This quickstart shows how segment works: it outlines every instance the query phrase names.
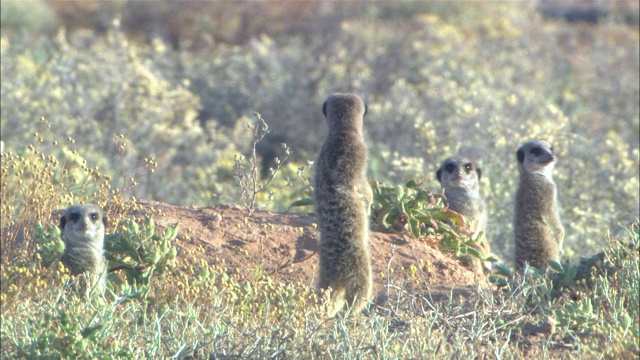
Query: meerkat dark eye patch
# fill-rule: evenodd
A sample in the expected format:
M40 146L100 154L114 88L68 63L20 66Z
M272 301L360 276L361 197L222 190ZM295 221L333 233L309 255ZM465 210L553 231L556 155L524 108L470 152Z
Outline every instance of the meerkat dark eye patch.
M531 154L535 156L537 156L541 155L542 151L543 150L539 147L533 147L530 151Z
M467 163L465 164L464 165L465 170L467 173L471 172L473 167L471 163Z
M449 163L445 165L445 171L449 172L450 173L454 172L456 169L456 165L451 163Z
M98 213L92 213L91 212L90 217L92 221L96 221L99 217Z
M553 145L552 147L551 145L549 149L552 153L554 150Z
M74 222L78 220L80 218L80 214L78 213L72 213L71 215L70 213L69 219Z

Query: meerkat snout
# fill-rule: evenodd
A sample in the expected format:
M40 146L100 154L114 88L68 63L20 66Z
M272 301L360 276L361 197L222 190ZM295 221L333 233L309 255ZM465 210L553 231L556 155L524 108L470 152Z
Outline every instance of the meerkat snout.
M555 155L553 153L553 146L549 143L545 141L533 141L523 144L517 151L517 157L520 171L525 171L528 173L538 173L550 178L551 177L551 173L555 165L556 159Z

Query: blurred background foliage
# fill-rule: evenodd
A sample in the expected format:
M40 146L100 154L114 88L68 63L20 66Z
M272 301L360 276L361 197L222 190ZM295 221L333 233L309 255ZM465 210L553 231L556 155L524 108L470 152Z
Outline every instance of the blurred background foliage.
M240 190L234 181L234 155L251 153L251 133L246 130L254 111L260 112L272 130L257 148L265 175L286 143L294 154L282 171L291 174L314 158L327 132L320 106L331 92L356 92L368 102L365 130L370 153L369 176L382 183L403 184L411 179L424 180L426 188L440 191L434 174L442 159L457 153L476 158L483 169L482 190L490 209L489 237L493 250L507 261L511 260L513 202L518 178L514 151L523 142L534 138L551 141L559 158L555 173L566 233L565 256L594 254L604 242L602 230L630 224L639 214L639 34L637 1L593 1L483 2L461 1L413 2L309 2L95 1L1 1L1 127L4 152L23 152L43 116L52 125L48 132L62 143L71 136L83 159L106 173L119 173L123 163L133 168L144 166L147 158L154 158L158 169L131 191L135 198L204 206L238 201ZM269 204L269 210L284 211L293 200L309 196L309 182L283 192ZM42 152L65 160L69 155L65 147L44 144L40 145ZM122 156L112 140L115 134L125 134L129 152ZM113 178L115 188L123 179Z

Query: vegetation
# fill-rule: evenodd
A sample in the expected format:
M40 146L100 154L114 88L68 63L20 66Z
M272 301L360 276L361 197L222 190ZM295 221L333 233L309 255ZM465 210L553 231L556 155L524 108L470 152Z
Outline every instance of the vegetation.
M485 233L478 234L477 238L472 238L468 230L468 225L460 214L448 209L444 203L442 194L435 194L420 187L419 183L413 180L408 182L405 186L390 186L372 182L373 196L373 203L371 211L372 224L374 228L379 227L385 230L393 229L399 231L408 230L414 238L437 244L442 251L455 253L457 257L467 254L483 259L483 255L472 245L478 245ZM498 261L492 257L486 260Z
M269 168L264 180L260 179L259 161L257 155L257 147L260 143L270 131L268 124L264 120L259 113L255 113L257 121L254 125L249 124L248 127L253 135L253 140L250 158L246 159L242 154L234 157L234 167L235 179L240 190L240 196L242 203L250 213L259 208L263 208L273 201L276 195L286 189L293 187L296 182L303 182L310 188L309 178L307 173L312 162L308 162L308 167L300 166L297 170L296 176L292 178L288 177L284 177L284 183L273 190L270 190L271 186L285 163L293 153L285 143L281 143L284 153L284 157L282 160L278 158L273 159L275 164L275 168ZM259 198L266 198L262 204L257 203Z
M155 173L130 193L137 198L203 206L241 200L234 167L236 157L251 158L253 139L244 129L256 110L269 122L271 131L256 149L263 177L276 167L274 159L286 157L281 144L285 142L292 153L272 187L281 188L315 157L326 130L320 107L329 93L348 90L363 95L369 106L365 129L370 152L370 178L385 184L404 184L410 179L423 180L425 188L437 193L439 186L433 174L443 158L459 152L477 159L483 167L482 192L488 202L491 218L486 234L504 260L512 257L512 207L517 179L514 152L523 141L539 138L553 143L559 157L556 174L566 233L565 254L575 260L587 250L594 254L605 243L601 230L631 223L639 214L639 110L638 29L612 18L597 25L570 24L537 16L535 8L513 4L421 5L414 3L395 5L300 5L284 8L273 3L262 9L224 4L206 11L187 7L181 12L172 8L160 13L200 18L224 13L230 22L234 16L257 26L254 33L214 33L225 39L204 39L211 29L190 30L193 20L180 29L173 18L156 18L178 35L156 30L146 42L129 28L137 20L128 18L144 11L128 8L125 17L97 30L69 19L69 29L42 33L4 25L1 40L2 69L1 122L5 151L23 152L40 117L45 116L56 139L75 138L77 153L103 171L121 168L122 163L139 167L152 158L157 167ZM294 200L309 197L309 186L284 188L265 208L283 212ZM127 153L121 158L111 138L115 134L126 134ZM42 150L65 161L64 148L45 143ZM3 4L3 10L17 11L19 4ZM111 188L123 188L118 178L109 180ZM118 16L118 9L104 9L109 16ZM241 31L229 23L226 32ZM267 191L257 205L267 202Z
M326 320L323 316L326 304L307 284L276 282L257 267L250 278L207 262L187 263L184 257L175 258L175 247L171 240L177 228L169 228L160 236L148 218L139 225L130 222L120 231L109 236L108 254L137 254L148 263L161 265L164 270L152 276L126 276L124 281L115 274L111 275L107 295L95 294L89 299L79 298L67 289L68 276L63 269L46 266L40 255L20 254L22 262L2 263L2 357L39 358L119 358L196 357L287 358L291 357L406 358L420 354L427 357L473 357L520 358L524 356L551 358L580 357L631 358L639 355L640 219L618 239L611 237L609 245L602 254L577 265L555 264L557 271L511 275L500 290L478 288L476 295L454 296L454 289L447 301L433 301L428 284L417 274L411 282L398 282L391 274L388 286L398 293L383 305L372 307L367 315ZM586 277L576 278L580 266L591 268ZM535 333L547 338L535 342ZM114 246L124 242L135 246ZM46 237L55 242L55 234ZM137 271L137 275L154 273Z
M639 30L633 19L612 11L595 25L546 19L531 4L432 2L335 4L302 2L287 6L220 3L203 10L197 1L178 12L169 1L151 10L145 2L79 2L73 12L65 11L71 2L2 2L0 123L2 128L1 208L2 358L164 358L168 357L325 358L493 357L497 358L640 357L639 158ZM413 283L388 282L398 293L366 316L327 320L322 316L325 303L306 283L278 283L258 269L250 280L228 269L203 262L191 264L175 256L176 228L157 233L152 220L122 221L140 210L137 198L203 206L240 201L250 210L262 207L280 212L310 197L309 167L326 132L320 106L329 93L351 91L365 96L369 107L365 128L370 154L369 172L376 194L373 217L381 228L407 229L422 240L434 236L459 254L471 248L458 229L462 220L439 206L439 186L433 174L442 159L459 152L483 163L482 191L490 207L489 241L505 263L494 280L500 289L478 289L477 295L432 301L428 284L417 275ZM516 183L515 149L524 141L539 138L553 142L559 161L555 172L566 233L564 257L571 259L542 273L510 274L513 199ZM109 292L84 300L67 291L69 277L56 261L62 245L51 213L74 203L93 202L106 208L109 221L107 248L111 266L123 269L111 274ZM249 120L257 110L270 122L269 135L259 120ZM542 333L546 340L532 344L531 333Z

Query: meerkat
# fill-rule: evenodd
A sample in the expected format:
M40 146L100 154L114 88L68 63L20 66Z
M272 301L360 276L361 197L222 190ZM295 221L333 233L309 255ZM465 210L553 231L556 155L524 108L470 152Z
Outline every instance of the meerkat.
M84 279L79 279L80 286L87 294L93 287L103 291L106 285L107 267L104 257L104 239L107 219L100 207L92 204L71 205L60 219L60 226L65 244L65 249L60 261L70 270L70 275L85 275L89 280L89 286L83 283Z
M551 144L545 141L532 141L524 144L517 150L517 155L519 175L519 184L516 197L515 219L514 223L515 233L515 255L516 269L520 271L526 264L538 268L546 266L549 259L560 261L560 254L564 238L564 229L560 221L558 210L556 185L553 180L552 175L556 160Z
M488 213L486 204L480 194L479 184L482 174L482 170L472 161L465 157L449 157L444 161L436 172L436 176L441 185L444 192L449 209L461 214L469 225L469 229L474 239L478 237L481 232L485 233L487 223ZM479 272L485 272L489 270L482 260L476 257L469 255L463 255L460 260L463 264L468 267ZM478 244L471 245L485 257L489 256L490 252L490 246L486 237L483 237Z
M365 103L359 96L352 94L332 94L323 105L323 112L328 125L329 131L316 163L315 190L315 198L320 234L320 242L319 246L320 262L319 289L331 289L329 317L335 315L346 304L352 307L352 313L358 313L372 296L372 275L369 239L369 216L373 193L366 176L367 151L363 136L363 120L367 110Z

